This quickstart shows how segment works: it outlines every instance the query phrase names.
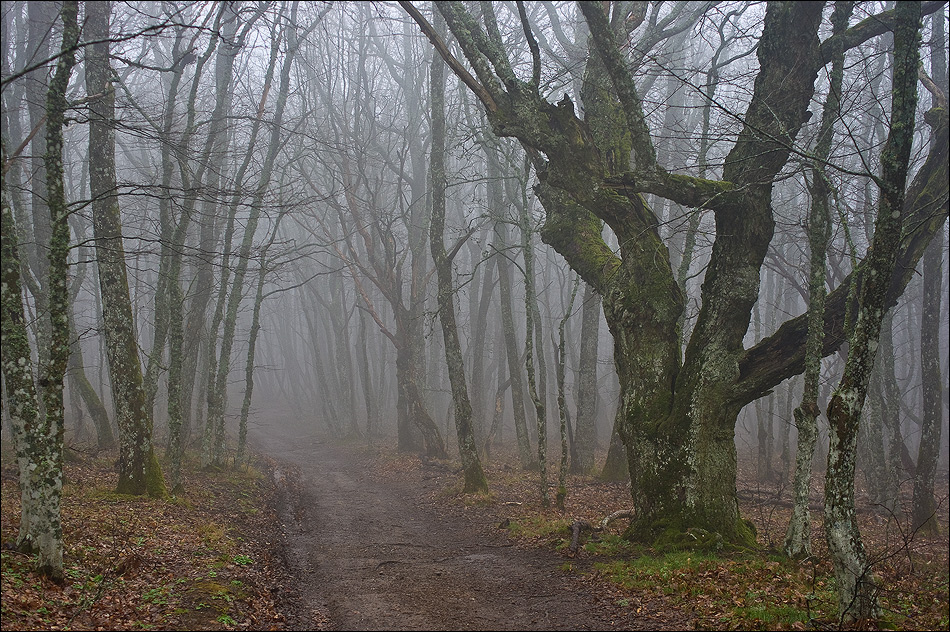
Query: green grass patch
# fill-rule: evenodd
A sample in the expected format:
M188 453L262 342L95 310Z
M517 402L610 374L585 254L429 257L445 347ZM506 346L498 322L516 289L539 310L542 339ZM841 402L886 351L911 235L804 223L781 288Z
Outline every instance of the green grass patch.
M778 556L752 552L717 555L708 551L669 551L661 553L648 550L639 555L594 564L594 571L625 589L661 595L674 606L690 605L700 615L696 625L701 628L752 629L785 629L820 622L834 622L836 614L836 596L830 566L801 563Z
M587 552L596 555L614 557L625 557L638 550L638 546L632 543L618 534L604 533L597 534L583 545L583 549Z

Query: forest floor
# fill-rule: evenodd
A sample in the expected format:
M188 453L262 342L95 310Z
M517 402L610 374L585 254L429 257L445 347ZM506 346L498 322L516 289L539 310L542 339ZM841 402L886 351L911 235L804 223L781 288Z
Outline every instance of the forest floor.
M252 436L259 453L252 467L202 472L189 462L185 492L173 499L157 500L115 495L114 455L70 449L63 505L66 581L59 586L32 574L30 556L2 550L2 630L55 629L285 630L506 629L836 629L833 584L821 533L820 511L813 511L814 559L789 562L776 553L789 516L787 488L744 485L755 474L740 466L742 513L756 525L762 551L714 555L692 552L657 553L628 545L619 536L627 521L619 520L602 532L582 538L582 548L571 554L569 525L578 519L594 522L629 505L629 485L570 475L565 512L539 506L538 472L522 473L511 454L496 454L485 463L491 491L488 495L462 495L458 464L399 454L389 448L341 445L301 429L286 435L264 427ZM871 512L860 513L862 533L882 583L883 618L865 628L923 630L948 628L948 540L908 536L904 522ZM2 541L14 540L20 511L14 466L5 453L2 474ZM941 522L946 534L947 508L944 489ZM820 490L814 490L813 506L819 508ZM549 468L548 480L556 484L556 469Z

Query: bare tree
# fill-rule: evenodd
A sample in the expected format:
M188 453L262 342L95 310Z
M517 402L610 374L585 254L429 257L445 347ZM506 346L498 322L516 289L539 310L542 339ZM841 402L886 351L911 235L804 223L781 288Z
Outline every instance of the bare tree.
M123 493L163 496L167 493L161 469L154 451L152 439L152 412L146 397L130 298L115 170L114 91L109 59L111 2L87 4L86 35L94 42L87 46L85 74L87 93L93 97L90 104L89 173L99 278L103 304L104 329L116 417L120 432L120 451L118 492Z
M467 493L487 492L488 486L478 455L474 433L472 408L465 376L465 372L455 313L453 259L462 244L457 244L450 253L446 251L444 241L446 208L445 125L445 90L444 61L434 52L430 74L430 105L432 112L432 141L430 163L430 172L432 208L429 229L429 242L438 280L438 302L447 364L455 409L455 420L459 449L465 480L463 491ZM436 29L442 26L436 21Z
M622 390L620 431L626 445L637 516L628 533L644 540L675 538L686 529L702 529L712 541L751 543L753 535L739 515L736 494L735 420L741 408L801 369L804 318L794 319L749 350L742 344L760 288L760 269L774 232L772 190L796 146L797 135L807 119L816 78L835 42L818 39L822 5L813 3L767 4L757 49L758 67L750 98L718 180L688 176L659 164L639 91L618 41L645 21L632 5L617 4L609 17L599 3L578 3L591 31L591 54L599 59L611 90L601 92L600 111L585 102L585 118L580 120L569 97L552 104L540 92L541 55L531 48L531 78L520 79L510 56L494 32L492 6L481 4L486 30L460 2L437 3L475 76L456 58L413 6L402 3L459 77L481 101L496 134L517 137L531 157L539 177L537 191L546 213L542 235L604 298L605 315L615 341L615 360ZM701 306L682 361L676 324L685 305L654 215L642 197L647 192L687 207L710 209L716 218L715 239L704 279ZM896 301L934 228L911 221L922 200L908 194L909 203L897 211L908 228L887 301ZM847 50L893 26L894 13L886 13L854 26L836 38ZM830 293L825 322L825 354L842 343L844 291ZM638 58L677 29L652 19L631 49ZM600 237L600 219L608 225L620 244L619 256ZM698 14L677 14L690 24ZM523 31L532 27L521 17Z

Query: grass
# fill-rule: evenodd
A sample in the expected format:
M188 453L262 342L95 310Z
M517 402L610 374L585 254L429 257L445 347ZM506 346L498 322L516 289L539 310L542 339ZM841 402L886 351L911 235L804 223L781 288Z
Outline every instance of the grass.
M629 486L600 482L591 477L568 476L568 506L563 513L539 506L536 474L520 472L515 456L497 457L485 467L493 493L505 506L496 508L505 518L510 536L527 545L551 547L569 559L559 565L561 571L597 584L617 604L649 604L666 620L673 612L681 614L684 624L701 629L839 629L836 586L823 532L820 511L812 515L812 557L802 561L790 560L775 550L782 543L790 509L780 501L781 488L754 496L740 510L755 526L760 549L738 551L692 550L659 551L630 543L621 536L627 522L619 521L604 531L581 536L581 548L574 556L568 551L571 535L570 526L575 519L594 523L615 510L630 506ZM877 621L860 623L876 629L926 630L947 629L950 622L950 571L946 538L906 538L909 529L894 516L881 516L866 508L859 511L862 536L882 586L879 598L883 616ZM740 464L740 493L744 480L753 480ZM944 505L940 521L946 530L947 517ZM904 504L909 503L909 490L904 490Z

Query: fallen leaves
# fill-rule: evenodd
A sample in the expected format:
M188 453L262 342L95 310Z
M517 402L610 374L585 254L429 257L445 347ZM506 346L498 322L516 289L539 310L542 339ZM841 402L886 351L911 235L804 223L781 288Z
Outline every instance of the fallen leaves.
M119 630L130 629L281 629L284 620L271 589L283 571L280 554L269 545L277 520L270 506L271 484L256 469L204 472L189 464L184 493L167 501L115 494L114 455L83 455L67 462L63 501L64 561L65 581L61 586L38 577L32 572L33 558L10 550L2 551L2 626L4 630L59 629ZM14 477L2 477L2 541L15 541L19 518L19 494Z

